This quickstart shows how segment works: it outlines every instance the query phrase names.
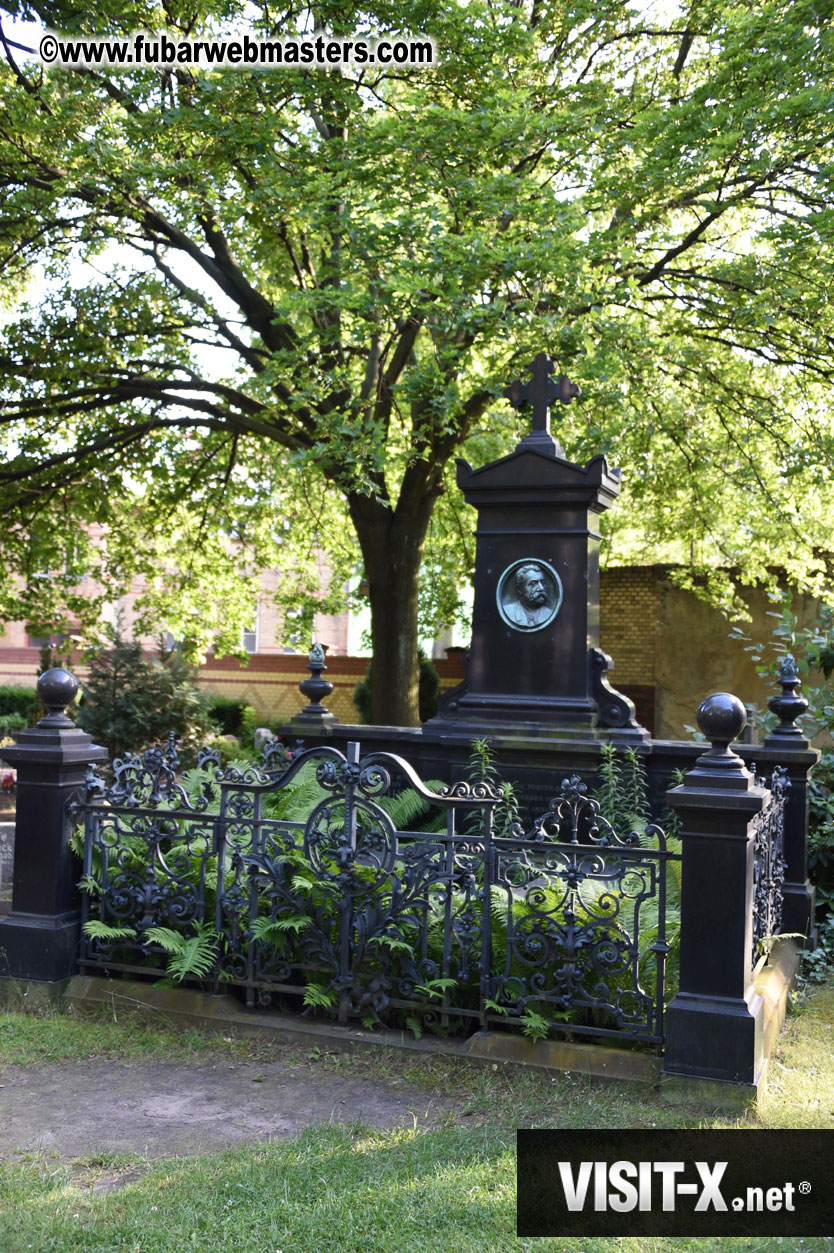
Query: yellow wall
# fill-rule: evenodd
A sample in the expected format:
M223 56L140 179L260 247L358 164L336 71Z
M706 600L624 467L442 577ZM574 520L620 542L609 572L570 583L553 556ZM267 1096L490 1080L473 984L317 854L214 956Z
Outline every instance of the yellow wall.
M685 725L695 726L697 708L704 697L715 691L728 691L764 710L777 689L758 678L754 662L741 641L729 639L730 626L723 615L690 592L675 587L669 579L667 566L609 568L601 574L601 645L614 661L611 684L652 684L655 689L655 737L660 738L689 738ZM775 608L763 589L746 589L743 594L752 616L748 631L756 641L769 639L776 621L769 615ZM812 622L819 602L812 596L795 594L792 607L802 624Z

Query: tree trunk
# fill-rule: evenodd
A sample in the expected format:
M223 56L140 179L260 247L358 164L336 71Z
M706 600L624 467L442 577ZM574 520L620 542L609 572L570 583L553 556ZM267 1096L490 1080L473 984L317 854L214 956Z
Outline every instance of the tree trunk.
M419 680L417 629L417 598L419 562L404 561L401 553L398 562L388 561L379 572L369 570L366 563L370 594L373 661L371 676L371 721L378 725L412 726L419 724L418 684Z
M363 556L370 601L373 662L371 677L371 722L377 725L419 726L418 682L418 583L427 527L439 490L435 472L419 483L410 481L407 471L396 510L367 496L350 496L350 510Z

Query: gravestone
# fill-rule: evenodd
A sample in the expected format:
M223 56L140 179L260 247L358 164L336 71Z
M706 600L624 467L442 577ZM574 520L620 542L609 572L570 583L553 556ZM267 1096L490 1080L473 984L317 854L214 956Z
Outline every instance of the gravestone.
M639 744L649 741L649 733L637 724L633 702L612 688L605 677L612 663L599 647L599 517L619 496L620 476L601 454L582 466L569 462L550 429L550 408L555 399L567 405L580 389L564 376L553 378L553 362L542 352L532 364L530 382L514 381L505 394L515 407L532 409L532 428L511 454L478 469L459 459L456 480L466 499L478 511L472 635L465 681L442 698L436 717L424 725L424 735L443 738L520 735L556 739L613 739Z
M14 856L15 824L13 820L8 822L0 822L0 913L4 912L2 902L11 900Z

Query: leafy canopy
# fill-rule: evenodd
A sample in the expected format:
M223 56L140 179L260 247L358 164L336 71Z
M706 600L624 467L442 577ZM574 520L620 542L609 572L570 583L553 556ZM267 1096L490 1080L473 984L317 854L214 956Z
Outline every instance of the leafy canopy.
M694 572L732 564L753 580L778 561L799 581L824 578L831 526L832 228L832 45L830 0L685 0L666 15L616 0L434 0L270 6L227 0L110 3L104 16L58 0L5 0L8 11L70 34L123 35L142 29L203 36L239 29L275 36L322 27L337 34L426 33L435 39L440 61L429 71L377 66L305 71L47 70L4 37L6 64L0 77L0 263L7 314L0 333L0 422L8 462L0 473L0 501L7 516L0 587L7 616L56 621L62 610L78 619L90 603L79 574L91 570L107 594L139 573L148 579L147 613L194 647L236 644L264 564L285 572L277 597L309 621L323 551L334 569L332 609L344 579L362 559L376 622L398 630L416 611L403 592L381 597L379 541L413 584L422 562L424 629L449 621L471 559L470 527L448 473L460 450L473 460L509 451L522 429L501 391L542 346L583 386L583 402L560 414L560 438L574 460L605 451L626 470L624 500L605 525L609 560L684 560ZM46 282L41 299L27 299L36 274Z

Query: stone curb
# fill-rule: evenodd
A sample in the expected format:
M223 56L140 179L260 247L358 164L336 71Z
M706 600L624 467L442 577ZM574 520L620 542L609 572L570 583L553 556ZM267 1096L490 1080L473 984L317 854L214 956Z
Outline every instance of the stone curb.
M148 1011L170 1019L230 1034L235 1033L288 1038L313 1046L335 1050L388 1047L419 1053L458 1057L483 1063L497 1063L580 1073L592 1078L655 1084L659 1082L661 1060L645 1054L587 1044L549 1040L534 1042L521 1036L481 1030L460 1045L433 1037L414 1038L410 1033L385 1030L371 1032L278 1012L247 1011L231 995L215 995L191 989L161 988L142 982L78 975L69 980L63 1004L80 1008L99 1006Z

